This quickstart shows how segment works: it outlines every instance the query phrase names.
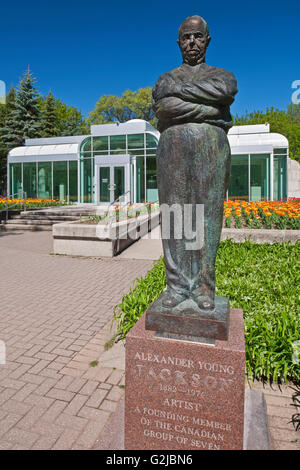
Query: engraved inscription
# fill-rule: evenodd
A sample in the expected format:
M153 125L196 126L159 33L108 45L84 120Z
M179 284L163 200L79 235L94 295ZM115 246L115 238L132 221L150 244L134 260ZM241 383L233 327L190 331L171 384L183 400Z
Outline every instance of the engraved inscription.
M224 448L224 442L228 440L229 435L233 430L231 424L207 418L202 415L206 412L205 400L206 396L211 397L211 391L226 392L234 385L235 368L230 364L225 364L200 360L196 361L182 357L176 357L142 351L134 353L136 377L141 380L147 380L149 390L158 392L160 408L153 408L148 406L136 407L135 413L139 415L139 421L142 426L144 436L156 441L171 441L184 447L203 449L212 449L216 450Z

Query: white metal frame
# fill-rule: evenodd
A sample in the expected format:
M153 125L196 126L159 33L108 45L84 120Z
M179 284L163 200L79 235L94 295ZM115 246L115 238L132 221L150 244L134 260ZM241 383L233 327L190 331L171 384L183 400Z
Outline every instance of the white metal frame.
M131 159L130 155L101 155L99 156L95 155L95 194L94 203L97 205L108 205L114 202L114 188L110 188L110 202L104 202L100 201L100 186L99 182L100 178L100 167L110 167L110 186L114 185L114 168L117 167L123 166L125 170L124 181L125 202L132 202L131 194L127 192L130 191L130 163Z

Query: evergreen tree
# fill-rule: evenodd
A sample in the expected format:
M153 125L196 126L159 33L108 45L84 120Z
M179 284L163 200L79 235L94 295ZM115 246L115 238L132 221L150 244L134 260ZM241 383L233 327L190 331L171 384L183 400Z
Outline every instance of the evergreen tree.
M0 194L6 193L7 169L7 158L8 148L3 139L3 133L6 128L6 123L10 121L12 112L15 108L15 99L16 95L15 90L12 86L9 92L6 97L6 101L5 105L0 105Z
M73 107L69 107L67 111L66 118L63 124L63 135L69 136L78 135L82 135L88 133L89 133L89 131L80 111L77 109Z
M8 149L18 146L23 145L26 138L34 138L40 136L40 115L39 96L37 91L34 86L36 81L29 69L25 73L19 84L16 96L14 109L12 110L8 119L6 119L5 127L0 130L2 134L2 138Z
M41 133L42 137L54 137L59 135L59 131L57 123L57 116L55 106L55 100L53 95L50 90L49 93L44 103L42 110L42 118L41 129L42 127Z

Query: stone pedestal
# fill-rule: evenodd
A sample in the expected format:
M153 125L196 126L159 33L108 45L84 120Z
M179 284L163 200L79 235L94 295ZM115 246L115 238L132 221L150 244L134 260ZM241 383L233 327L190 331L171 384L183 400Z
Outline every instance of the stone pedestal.
M145 314L130 331L126 340L125 428L125 449L136 450L204 450L243 449L244 400L245 382L245 364L244 327L242 310L230 309L229 333L226 341L217 340L209 342L209 340L183 337L179 340L172 337L160 337L153 331L145 330Z

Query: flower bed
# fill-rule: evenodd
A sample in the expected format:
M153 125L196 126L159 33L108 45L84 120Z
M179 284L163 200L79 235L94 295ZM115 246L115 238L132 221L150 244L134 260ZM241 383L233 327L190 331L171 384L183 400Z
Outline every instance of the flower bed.
M295 230L300 230L300 200L278 201L247 202L240 200L235 201L226 201L224 204L224 227L229 228L235 228L239 229L243 228L254 229L277 229L284 230L288 229Z
M52 200L33 198L30 198L26 199L26 209L38 208L43 207L48 207L68 205L70 204L65 201L56 200ZM24 209L24 204L25 200L23 199L8 199L8 207L14 208L16 207L21 210ZM6 209L7 205L7 202L5 198L4 200L0 201L0 210L5 209Z
M80 221L80 223L85 224L109 224L113 222L120 222L129 219L135 218L139 216L145 215L149 213L159 212L159 203L136 203L123 206L115 205L110 208L109 212L103 215L93 215L86 218Z

